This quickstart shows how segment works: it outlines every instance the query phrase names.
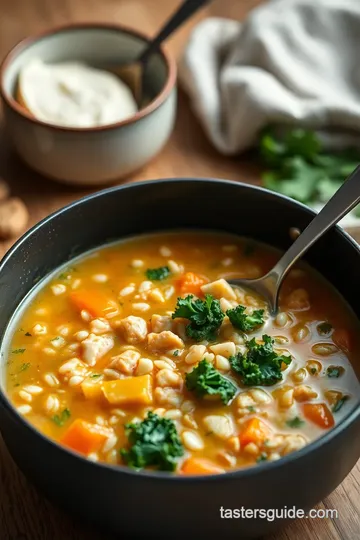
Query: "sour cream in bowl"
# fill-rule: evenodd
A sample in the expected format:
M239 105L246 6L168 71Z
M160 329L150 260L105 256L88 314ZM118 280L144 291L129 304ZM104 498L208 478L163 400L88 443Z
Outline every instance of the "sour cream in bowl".
M20 71L17 92L17 100L37 119L60 126L84 128L102 126L123 121L136 113L138 109L135 99L129 87L118 77L112 73L78 62L67 62L55 64L48 64L37 58L33 58L28 64L24 65Z
M117 25L107 24L80 24L65 26L35 37L27 38L12 49L3 62L0 74L0 92L4 106L4 113L9 135L18 154L31 168L50 178L71 184L86 185L101 185L113 183L145 165L162 149L172 132L176 110L176 61L162 49L151 57L146 70L146 86L149 96L146 105L139 110L129 88L116 76L100 66L119 65L136 59L149 40L138 32Z

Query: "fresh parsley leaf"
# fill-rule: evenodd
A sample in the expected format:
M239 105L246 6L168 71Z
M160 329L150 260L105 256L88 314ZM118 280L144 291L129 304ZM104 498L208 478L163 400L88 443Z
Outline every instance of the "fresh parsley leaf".
M27 337L32 337L32 334L30 332L26 332L25 335Z
M319 154L314 156L313 159L314 164L332 173L332 177L344 180L348 176L352 173L357 166L359 162L359 153L351 150L346 150L340 153L324 154Z
M171 419L162 418L150 411L143 422L131 423L125 424L125 432L128 438L130 445L130 449L121 449L120 454L127 465L137 469L141 469L147 466L152 466L160 470L171 471L175 470L178 458L184 455L184 450L174 423Z
M297 416L287 421L286 424L291 428L298 428L302 426L305 422L299 417Z
M249 412L254 413L256 412L256 410L254 406L248 406L247 408Z
M90 375L90 378L95 379L100 377L103 375L96 373L94 373Z
M254 338L246 343L248 349L246 354L238 353L234 356L231 356L229 359L232 370L240 377L242 384L249 386L267 385L266 386L275 384L283 379L281 368L283 363L287 365L291 364L291 356L279 355L273 350L274 339L267 335L262 335L263 344L258 344Z
M208 395L217 396L220 398L225 405L233 398L236 392L236 387L233 383L214 368L212 364L203 359L198 364L191 372L186 374L185 379L186 387L189 391L193 391L197 397L201 398Z
M264 461L267 461L268 458L267 455L268 454L262 453L257 457L257 460L256 458L257 463Z
M324 176L318 183L316 187L316 197L319 201L324 203L328 201L335 193L339 189L344 182L340 179L332 179L328 176Z
M314 375L317 373L317 368L313 367L311 369L310 367L310 372L313 376Z
M285 136L285 140L286 152L288 156L295 156L299 155L308 160L311 161L316 158L321 150L321 144L315 132L307 130L300 128L295 128L288 132Z
M328 201L339 188L347 177L353 172L360 160L360 152L351 149L336 153L325 153L317 134L313 131L295 128L279 135L279 130L269 127L261 134L259 142L259 154L262 161L268 169L263 176L263 183L267 188L281 193L307 204L324 203ZM360 211L360 205L355 212Z
M52 337L51 342L53 342L58 341L60 338L60 336L57 336L53 338Z
M264 317L263 319L264 309L254 310L251 315L245 313L246 307L239 304L236 308L232 309L226 311L226 315L228 316L231 323L235 328L239 329L244 332L248 332L261 325L264 324Z
M59 414L61 415L54 415L52 418L53 422L59 426L61 428L70 417L71 415L70 409L66 408Z
M163 280L169 277L171 272L170 273L170 269L166 266L164 266L154 269L147 269L146 272L146 276L149 280L154 281L158 281Z
M349 398L349 396L348 395L344 395L336 401L332 408L332 412L336 413L337 412L342 408L345 403Z
M325 321L317 325L317 331L319 335L328 335L330 334L333 327L330 323Z
M308 163L301 157L297 156L296 157L286 158L282 165L281 171L271 171L263 174L262 178L264 186L270 190L275 191L304 203L308 203L313 197L319 181L324 178L324 171Z
M17 383L12 386L16 387L19 387L20 385L20 383Z
M178 357L180 353L180 351L179 350L175 350L173 353L174 358L175 357Z
M186 335L190 338L196 341L202 341L204 340L213 341L216 337L217 332L221 325L224 318L224 314L221 309L219 301L214 299L212 295L205 295L205 300L198 299L194 299L193 295L189 295L185 298L178 298L176 308L171 318L185 318L191 322L186 327Z
M339 378L342 374L344 372L344 368L340 366L329 366L327 369L326 373L329 378Z
M24 348L21 348L13 350L12 349L11 354L22 354L24 353L26 349Z

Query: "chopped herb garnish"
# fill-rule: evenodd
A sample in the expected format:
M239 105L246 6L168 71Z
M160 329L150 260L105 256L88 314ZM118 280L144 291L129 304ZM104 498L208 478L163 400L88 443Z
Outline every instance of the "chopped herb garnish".
M52 342L56 341L60 339L60 336L58 336L56 337L51 339L51 343Z
M24 348L21 348L13 350L12 349L11 354L20 354L24 353L26 349Z
M90 378L94 378L93 379L101 377L103 375L96 373L93 374L92 375L91 373Z
M19 387L20 385L20 383L17 383L12 386L16 387Z
M297 416L287 421L286 424L291 428L298 428L302 426L305 422L299 417Z
M30 332L26 332L25 335L27 337L32 337L32 334Z
M256 412L256 410L254 406L248 406L247 408L249 412L254 413Z
M344 395L344 396L337 400L335 404L334 404L332 408L332 412L336 413L337 412L342 408L344 404L349 398L349 396L348 395Z
M344 370L345 369L340 366L329 366L327 369L326 373L329 378L339 378L342 373L343 373Z
M330 334L333 327L329 322L324 322L317 325L317 330L320 335L328 335Z
M67 408L66 408L58 415L53 416L52 419L59 427L63 426L66 421L70 418L71 414L70 410Z
M193 391L197 397L201 398L210 395L219 397L225 405L233 398L236 392L236 387L233 383L214 368L212 364L203 359L191 372L185 375L186 388L190 391Z
M171 318L187 318L190 322L186 327L186 335L191 338L197 341L202 341L204 340L213 341L216 337L217 332L221 325L224 318L224 314L221 309L219 301L213 298L213 296L206 294L204 300L198 299L194 299L193 295L189 295L185 298L178 298L176 308Z
M178 357L180 353L180 351L179 350L175 350L173 353L174 358L175 357Z
M207 436L209 436L213 434L213 431L209 431L204 434Z
M245 313L246 307L239 304L236 308L232 309L226 311L226 315L228 316L231 323L235 328L239 329L244 332L248 332L253 330L260 325L264 324L264 319L263 317L264 313L264 309L254 310L251 315Z
M267 454L263 453L261 453L257 458L256 460L259 464L259 462L266 461L268 459Z
M247 386L272 385L282 380L282 364L289 365L291 362L291 356L279 355L273 350L274 339L267 335L263 335L262 338L264 343L259 345L254 338L246 343L248 350L246 354L239 353L229 358L230 364L233 371L240 376L241 382Z
M19 371L20 372L22 372L26 370L30 367L31 364L29 362L27 363L23 363L20 368Z
M178 458L184 455L184 449L177 432L175 424L172 420L160 417L152 412L149 412L146 418L141 422L125 424L125 432L130 444L130 449L120 449L120 454L127 465L136 469L141 469L147 466L152 466L160 470L171 471L175 470Z
M317 368L313 367L311 369L310 367L310 372L313 376L314 375L317 373Z
M166 266L165 266L153 269L147 269L146 272L146 276L149 280L154 281L160 281L168 278L171 274L170 269Z

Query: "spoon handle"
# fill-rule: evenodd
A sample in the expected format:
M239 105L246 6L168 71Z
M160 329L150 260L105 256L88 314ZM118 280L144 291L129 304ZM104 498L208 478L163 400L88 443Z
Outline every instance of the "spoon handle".
M279 261L270 273L277 278L277 285L279 286L286 275L295 262L330 228L355 207L360 201L360 165L355 170L305 229Z
M148 45L139 58L139 62L144 63L153 52L157 50L160 44L171 34L176 30L199 9L212 1L210 0L185 0L175 13L170 18L165 24L156 36Z

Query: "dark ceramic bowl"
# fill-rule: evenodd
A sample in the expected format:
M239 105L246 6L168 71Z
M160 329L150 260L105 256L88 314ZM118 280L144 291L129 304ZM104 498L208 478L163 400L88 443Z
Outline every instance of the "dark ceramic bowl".
M0 428L8 449L23 472L48 498L79 518L89 520L104 530L114 531L121 538L138 537L175 538L179 537L236 538L256 537L268 533L283 524L282 520L250 519L221 519L220 509L280 509L293 507L308 510L335 489L352 469L360 455L360 405L356 405L339 425L303 449L280 460L221 475L202 477L177 477L165 473L135 472L127 468L93 463L59 446L39 433L17 413L7 399L2 375L2 390L0 394ZM10 318L23 298L32 288L39 277L43 277L70 258L110 240L151 231L179 228L203 228L217 229L250 237L283 249L290 246L289 227L304 229L314 215L309 209L288 199L255 187L219 180L181 179L140 183L104 191L78 201L42 221L23 237L4 258L0 267L0 328L2 341ZM360 249L340 228L334 228L309 251L306 259L332 283L348 302L358 317L360 313L360 290L358 283L360 264Z

